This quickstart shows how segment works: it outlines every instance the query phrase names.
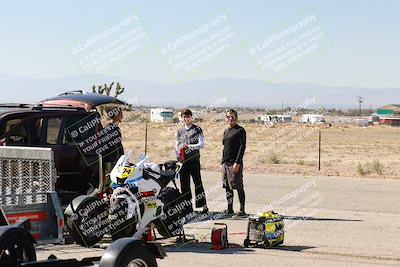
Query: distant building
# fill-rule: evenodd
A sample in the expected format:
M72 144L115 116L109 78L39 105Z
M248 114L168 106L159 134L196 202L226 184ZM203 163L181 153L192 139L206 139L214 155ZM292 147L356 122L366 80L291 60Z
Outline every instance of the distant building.
M380 108L377 110L377 114L379 117L379 123L382 124L390 125L395 126L400 126L400 104L389 104L391 105L384 106Z
M292 116L286 115L259 115L255 118L255 122L260 123L270 124L285 123L291 123L292 121Z
M359 119L355 119L355 124L360 127L367 127L369 124L369 119L367 118L357 118Z
M278 122L283 123L291 123L292 121L292 116L288 115L276 115L278 120Z
M319 114L303 114L300 120L301 123L319 124L324 124L325 122L324 116Z
M151 122L162 123L172 123L173 121L174 111L172 110L161 108L150 109L150 120Z

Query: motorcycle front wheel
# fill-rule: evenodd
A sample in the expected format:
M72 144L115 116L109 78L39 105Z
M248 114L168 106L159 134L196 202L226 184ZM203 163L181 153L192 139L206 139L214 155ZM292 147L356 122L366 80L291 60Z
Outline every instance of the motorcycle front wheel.
M90 196L79 196L70 203L65 211L64 215L67 228L74 241L78 244L85 247L90 247L96 244L101 240L107 229L108 222L107 221L108 214L107 209L107 203L97 198Z
M126 199L116 199L113 205L110 209L109 219L110 223L110 234L113 241L126 237L132 237L136 231L137 221L135 215L131 218L127 219L128 209L128 204Z

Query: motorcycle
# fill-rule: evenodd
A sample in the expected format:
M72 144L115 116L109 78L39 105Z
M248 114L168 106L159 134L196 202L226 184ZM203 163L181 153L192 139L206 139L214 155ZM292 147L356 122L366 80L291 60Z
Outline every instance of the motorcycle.
M131 150L125 155L121 156L111 172L110 177L112 192L103 197L96 195L79 197L82 198L72 202L65 212L67 226L75 242L84 246L91 246L100 241L104 234L110 233L113 241L127 236L140 240L152 225L157 229L160 235L167 238L181 235L186 216L193 211L191 201L184 200L174 181L178 178L182 163L175 161L169 161L161 164L147 163L149 157L145 156L141 157L137 163L130 163ZM174 187L167 186L172 182Z

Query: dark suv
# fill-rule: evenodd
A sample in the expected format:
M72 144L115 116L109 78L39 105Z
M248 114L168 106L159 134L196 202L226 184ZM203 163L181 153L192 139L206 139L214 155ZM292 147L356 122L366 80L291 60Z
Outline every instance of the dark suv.
M103 128L100 122L100 115L95 108L104 105L125 106L128 104L113 97L97 94L84 94L80 92L67 93L42 101L35 105L15 104L4 104L0 105L0 145L5 146L15 146L46 147L53 148L56 167L59 178L56 184L56 189L59 193L63 203L66 203L72 197L77 194L85 194L98 185L98 154L94 151L83 154L78 144L83 143L86 138L97 135ZM73 129L86 129L75 135Z

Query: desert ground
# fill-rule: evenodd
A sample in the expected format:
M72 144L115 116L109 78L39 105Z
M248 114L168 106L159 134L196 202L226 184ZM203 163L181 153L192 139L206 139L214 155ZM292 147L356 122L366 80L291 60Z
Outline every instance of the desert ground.
M349 124L304 125L296 122L288 124L280 124L272 126L267 125L245 122L240 124L247 130L247 147L244 160L245 172L259 174L312 175L323 176L360 177L391 178L400 178L400 171L397 167L400 148L400 127L395 127L380 125L375 125L364 128ZM147 152L151 161L158 162L175 159L174 147L176 131L179 125L170 123L147 123L147 131L148 135ZM213 171L219 170L222 148L222 141L223 131L227 126L224 121L217 121L210 118L198 123L203 129L206 144L201 153L202 170ZM141 123L127 121L122 124L123 142L125 149L133 149L135 156L145 153L145 135L146 123ZM321 170L318 170L319 160L319 132L321 132ZM254 115L245 115L244 118L250 118Z

